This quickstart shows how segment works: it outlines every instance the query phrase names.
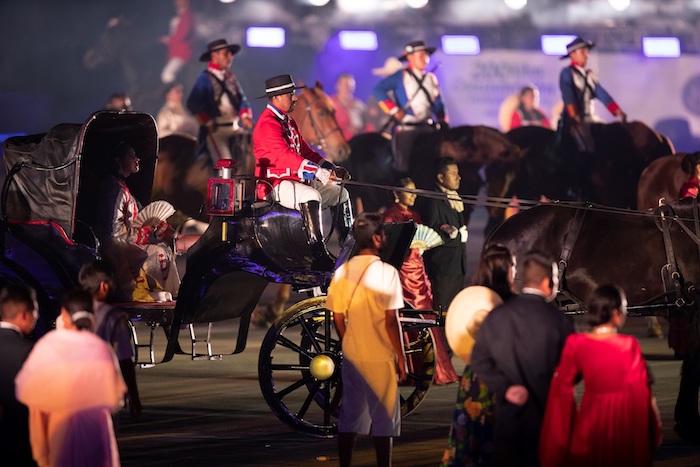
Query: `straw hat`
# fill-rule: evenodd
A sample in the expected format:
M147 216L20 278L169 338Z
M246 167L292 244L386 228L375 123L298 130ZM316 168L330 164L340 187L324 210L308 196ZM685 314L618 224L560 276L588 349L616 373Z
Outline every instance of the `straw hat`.
M491 310L503 302L499 295L491 289L483 286L472 286L462 290L452 301L448 309L445 326L445 334L450 347L460 358L469 363L478 330L486 317Z
M373 75L385 77L393 74L400 70L404 67L400 60L394 57L390 57L385 60L383 67L379 68L374 68L371 70Z

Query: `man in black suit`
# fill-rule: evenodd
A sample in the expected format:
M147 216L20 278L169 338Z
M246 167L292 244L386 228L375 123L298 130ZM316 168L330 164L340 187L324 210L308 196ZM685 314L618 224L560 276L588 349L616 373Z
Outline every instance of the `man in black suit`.
M501 466L537 466L540 431L551 380L566 339L574 330L572 320L561 313L550 301L557 294L557 265L539 253L530 253L524 258L521 294L491 311L480 328L471 359L472 369L496 395L496 417L494 429L494 446L495 464Z
M436 191L445 195L447 199L427 199L424 204L422 217L426 225L438 232L444 241L443 245L427 251L425 255L426 270L432 286L434 307L437 309L440 305L447 309L453 298L463 289L466 270L466 255L465 244L467 240L467 229L464 219L464 206L457 191L459 188L461 179L456 161L450 157L441 157L436 160L437 184Z
M32 348L33 343L25 337L33 331L37 317L37 305L35 291L26 288L6 285L0 294L0 364L0 453L3 465L22 466L35 466L32 455L29 437L29 417L28 408L16 400L14 380Z

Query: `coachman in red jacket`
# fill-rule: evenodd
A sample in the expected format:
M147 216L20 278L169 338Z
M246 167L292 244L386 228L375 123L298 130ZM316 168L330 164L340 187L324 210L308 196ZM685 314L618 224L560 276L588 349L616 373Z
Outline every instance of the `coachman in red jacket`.
M268 181L271 185L260 184L258 194L260 198L271 196L284 207L301 211L309 237L309 243L315 248L324 249L322 226L320 212L322 208L329 207L333 210L341 209L336 227L342 244L350 230L353 220L352 211L347 190L334 182L331 178L346 178L350 176L344 168L336 166L310 147L303 138L295 121L289 114L293 109L297 100L295 91L306 86L296 86L290 75L280 75L265 81L266 93L261 98L267 97L269 101L266 108L262 113L253 131L253 141L256 164L256 177Z

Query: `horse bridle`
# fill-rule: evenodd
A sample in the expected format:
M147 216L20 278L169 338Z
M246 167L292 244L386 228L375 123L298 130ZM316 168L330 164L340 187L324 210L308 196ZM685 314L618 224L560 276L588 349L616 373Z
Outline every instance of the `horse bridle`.
M315 98L309 101L305 98L303 94L299 94L299 100L303 100L305 111L312 129L314 133L316 141L310 141L308 145L314 146L318 149L326 149L328 145L325 138L337 131L342 133L342 131L336 120L334 120L336 126L325 134L321 132L313 117L312 108L313 104L317 102L320 98L313 88L309 88ZM304 119L300 123L300 128L304 123Z

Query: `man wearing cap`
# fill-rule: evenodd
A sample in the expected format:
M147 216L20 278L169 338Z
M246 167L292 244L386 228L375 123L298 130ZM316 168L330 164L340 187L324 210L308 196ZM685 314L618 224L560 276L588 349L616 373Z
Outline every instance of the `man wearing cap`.
M565 136L570 135L573 139L579 151L591 153L595 151L595 146L590 127L591 123L598 121L591 102L593 98L599 99L613 115L626 121L626 115L603 87L599 83L599 79L595 71L586 69L590 49L596 45L577 36L572 42L567 45L567 55L561 59L570 59L570 65L562 70L560 76L560 87L565 107L563 111L560 126Z
M256 166L256 177L269 182L272 188L265 184L258 184L258 196L263 199L271 194L284 207L301 211L310 244L313 249L318 249L319 256L325 257L325 246L322 240L323 236L320 209L327 207L336 207L341 209L336 227L342 244L352 226L353 218L347 190L331 180L331 176L342 178L349 177L346 169L336 166L311 148L302 137L296 122L289 114L293 109L297 101L295 91L306 86L296 86L290 75L279 75L265 81L265 95L258 98L268 97L266 109L262 112L253 132L253 141Z
M434 73L427 71L427 67L430 62L430 56L436 49L432 47L427 47L423 41L414 41L407 44L404 48L404 54L398 59L408 62L408 66L395 72L381 81L374 87L373 95L379 102L380 107L397 123L394 140L394 169L400 172L407 172L410 159L410 152L416 137L422 132L433 130L431 126L434 117L440 123L447 122L447 117L439 87L437 78Z
M233 139L242 135L242 128L252 129L253 124L251 107L237 78L229 69L233 61L233 56L241 49L240 45L230 44L224 39L218 39L208 44L207 51L200 56L200 61L209 62L207 69L200 73L187 100L187 106L200 124L200 144L205 144L210 157L214 163L220 159L234 159L238 164L238 173L252 173L254 169L252 158L245 158L244 150L233 144Z

